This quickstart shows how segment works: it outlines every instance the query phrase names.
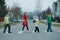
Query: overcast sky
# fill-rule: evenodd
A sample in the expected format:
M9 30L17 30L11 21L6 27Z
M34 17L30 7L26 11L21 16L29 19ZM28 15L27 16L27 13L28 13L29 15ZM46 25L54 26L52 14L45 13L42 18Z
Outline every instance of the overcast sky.
M36 6L36 0L6 0L6 2L7 6L11 6L9 7L13 6L14 3L18 4L22 9L24 11L31 11L35 10ZM41 0L41 10L46 10L48 7L49 5L52 9L52 3L57 0Z

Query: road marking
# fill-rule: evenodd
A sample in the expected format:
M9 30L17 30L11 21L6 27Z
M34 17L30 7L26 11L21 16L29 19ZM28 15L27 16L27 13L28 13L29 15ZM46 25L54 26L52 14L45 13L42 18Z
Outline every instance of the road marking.
M45 33L51 33L53 32L49 32L45 31Z
M34 33L34 31L31 32Z
M5 33L8 34L8 32Z
M19 34L24 33L25 33L25 31L20 31L17 33L21 33ZM32 31L28 32L30 31L26 32L27 33L34 33L34 31Z
M46 30L45 32L47 32Z
M17 33L23 33L25 31L20 31Z
M47 33L51 33L53 32L49 32L45 31ZM60 32L60 31L56 31L56 32Z
M58 32L60 32L59 30Z

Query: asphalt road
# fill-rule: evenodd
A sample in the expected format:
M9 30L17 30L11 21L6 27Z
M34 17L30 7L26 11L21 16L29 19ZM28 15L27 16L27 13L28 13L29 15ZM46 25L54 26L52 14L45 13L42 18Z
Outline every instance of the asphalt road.
M21 23L17 25L16 25L13 27L12 27L11 31L13 32L11 33L10 34L6 32L4 35L3 30L4 29L0 29L0 40L60 40L60 28L52 26L52 28L53 32L46 32L47 28L47 25L40 23L39 27L40 33L35 33L33 32L35 28L33 23L32 20L30 20L28 21L29 25L30 32L27 31L25 27L24 32L20 33L18 32L21 32L22 27ZM7 28L7 30L8 30L8 29Z

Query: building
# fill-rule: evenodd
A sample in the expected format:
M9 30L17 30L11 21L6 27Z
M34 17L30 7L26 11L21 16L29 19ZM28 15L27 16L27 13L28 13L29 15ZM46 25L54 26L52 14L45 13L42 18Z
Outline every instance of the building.
M58 1L54 2L52 7L53 9L52 10L52 14L54 21L55 21L60 23L60 0L56 0Z
M60 15L60 0L57 0L57 2L54 2L52 6L53 10L52 8L52 16L56 17Z
M52 16L54 17L58 16L56 15L57 13L57 2L54 2L52 6Z
M57 0L57 14L55 15L60 16L60 0Z

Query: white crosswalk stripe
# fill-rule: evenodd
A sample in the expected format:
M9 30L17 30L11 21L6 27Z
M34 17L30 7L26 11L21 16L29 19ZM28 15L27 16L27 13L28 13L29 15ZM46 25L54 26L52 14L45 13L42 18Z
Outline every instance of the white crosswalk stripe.
M18 33L22 34L23 33L26 31L19 31ZM31 34L32 33L36 33L34 31L30 31ZM46 33L53 33L51 32L43 31ZM60 32L60 30L58 31L56 32ZM5 33L8 34L8 32ZM29 33L29 32L25 32L28 33ZM40 31L40 33L41 33L41 32Z
M20 31L17 33L23 33L25 31Z
M58 32L60 32L59 30Z
M24 31L20 31L17 33L21 33L19 34L26 32ZM36 33L34 31L30 31L30 33ZM43 31L46 33L53 33L51 32ZM60 32L60 30L58 31L56 32ZM8 34L8 32L5 33ZM27 31L26 33L28 33ZM40 31L40 33L41 33L41 32Z
M45 33L51 33L53 32L49 32L45 31Z
M25 32L25 31L20 31L17 33L21 33L20 34ZM34 31L29 31L31 32L26 32L27 33L34 33Z
M45 32L47 32L46 30Z
M5 33L8 34L8 32Z
M31 32L34 33L34 31Z

